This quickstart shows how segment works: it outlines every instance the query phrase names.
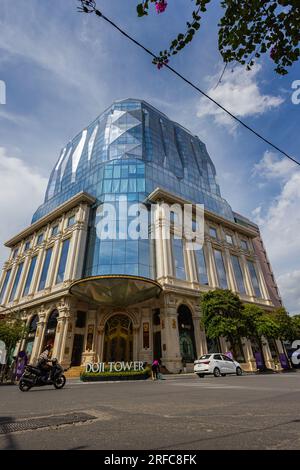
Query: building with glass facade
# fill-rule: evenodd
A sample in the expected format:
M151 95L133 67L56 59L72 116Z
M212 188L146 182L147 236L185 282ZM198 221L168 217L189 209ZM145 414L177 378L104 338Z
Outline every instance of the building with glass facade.
M30 334L18 347L27 351L33 363L47 342L53 342L53 353L65 366L78 367L90 361L140 360L150 362L155 358L161 358L163 365L171 372L181 370L183 361L191 365L197 356L214 349L226 352L230 347L222 337L218 343L207 338L201 326L200 293L216 288L229 289L239 294L244 302L254 302L269 311L282 302L256 224L233 212L227 201L222 198L216 179L216 170L203 142L198 138L144 101L126 98L113 104L63 148L50 176L44 202L36 211L29 226L6 243L11 250L11 254L3 269L0 285L1 308L3 313L13 310L21 311L28 324ZM167 204L182 207L186 204L204 204L204 243L202 248L194 251L187 249L187 240L176 236L175 216L168 217ZM255 369L255 345L243 338L235 357L249 370ZM128 232L137 219L131 208L142 202L148 215L144 225L136 230L141 236L130 237ZM275 362L267 339L264 343L266 362L271 367ZM107 229L104 237L102 221L105 216L114 230L114 237ZM167 225L172 235L167 239L162 236ZM275 342L277 354L283 353L280 342ZM157 209L153 216L151 210L154 204ZM113 211L107 215L107 206Z

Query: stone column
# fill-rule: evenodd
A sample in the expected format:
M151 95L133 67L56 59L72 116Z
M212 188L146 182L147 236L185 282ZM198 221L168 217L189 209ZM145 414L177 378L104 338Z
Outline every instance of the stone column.
M206 241L205 248L206 254L207 254L206 258L207 262L207 272L209 280L209 284L212 288L216 288L219 284L218 277L216 269L215 262L212 245L210 241Z
M66 327L67 329L67 319L70 315L70 310L69 305L65 304L60 304L57 308L59 315L57 319L57 324L55 337L53 350L52 355L53 358L56 358L60 361L63 357L64 353L63 344L63 340L65 340L67 332Z
M84 342L84 346L85 350L83 354L82 355L83 364L85 364L89 362L93 362L95 358L95 354L96 340L95 336L96 328L96 323L97 319L96 318L97 310L93 309L94 310L90 309L87 314L86 331Z
M200 307L196 307L193 316L194 333L195 337L196 346L197 358L207 353L207 346L206 337L204 329L201 328L201 311Z
M102 362L104 361L104 348L105 330L105 326L99 326L98 329L98 346L97 353L99 357L99 361Z
M266 338L264 337L262 337L262 345L263 353L265 361L266 367L269 368L274 369L275 366L273 360L270 350L268 342Z
M255 295L249 271L247 264L246 259L244 254L240 255L241 267L243 274L244 280L247 294L254 300Z
M227 273L228 285L229 283L228 288L230 289L234 292L238 292L238 290L232 265L230 254L230 252L228 248L225 248L224 253L225 269Z
M152 318L151 311L150 307L145 307L141 309L141 316L140 337L139 360L144 362L151 363L153 355L153 345L152 322ZM148 327L149 344L148 348L144 348L143 340L144 336L144 327Z
M54 276L57 272L59 260L59 256L61 245L61 239L55 241L52 254L48 272L49 273L46 287L52 287L54 283L55 285L56 280Z
M48 313L44 310L42 310L38 313L39 319L37 323L37 328L32 351L31 358L30 360L31 364L34 364L38 358L41 352L41 350L43 343L46 326L46 313Z
M167 295L164 300L164 307L161 311L161 321L162 353L162 363L169 371L174 373L178 372L181 368L181 358L179 341L178 320L178 316L176 308L175 298Z
M153 223L154 223L155 245L156 267L157 274L157 278L159 278L163 277L164 273L163 252L162 237L160 221L160 209L158 204L157 203L154 214L154 219Z

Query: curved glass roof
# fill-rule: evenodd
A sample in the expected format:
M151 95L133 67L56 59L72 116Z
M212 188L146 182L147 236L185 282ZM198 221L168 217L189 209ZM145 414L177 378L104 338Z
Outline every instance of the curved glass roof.
M157 187L170 191L195 203L203 203L207 209L233 221L231 206L221 196L220 189L216 181L216 173L215 168L203 142L180 125L170 120L162 113L142 100L126 99L120 101L116 101L63 148L51 173L44 202L35 213L32 220L34 222L79 192L84 191L92 195L100 202L114 200L121 194L126 194L133 200L143 200ZM130 174L130 165L132 165L133 174Z

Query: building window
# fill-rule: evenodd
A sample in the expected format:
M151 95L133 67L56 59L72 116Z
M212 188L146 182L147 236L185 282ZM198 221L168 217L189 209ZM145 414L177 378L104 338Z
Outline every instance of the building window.
M204 255L203 246L201 249L195 250L196 259L198 274L198 280L200 284L207 285L209 284L208 281L206 264Z
M248 250L248 244L246 240L241 240L241 248L245 250Z
M23 295L24 296L28 295L30 287L32 280L33 275L36 264L37 258L37 256L36 256L32 258L26 281L24 288Z
M226 234L226 242L231 245L233 245L233 238L230 234Z
M51 236L56 236L58 233L58 229L59 229L58 225L56 225L52 227Z
M44 236L44 234L42 233L40 233L37 238L37 243L35 244L40 245L42 243Z
M86 312L82 311L77 311L76 322L75 327L78 328L85 328L86 324Z
M25 252L30 249L30 246L31 242L30 241L26 241L24 248L24 252Z
M209 235L212 237L217 239L217 231L214 227L210 227L209 230Z
M44 289L45 288L48 271L52 254L52 247L48 249L47 249L44 262L42 271L39 283L38 290L39 291Z
M62 245L62 246L60 259L57 276L56 280L56 284L63 282L64 278L65 271L67 260L70 242L70 239L65 239Z
M14 281L12 290L10 296L9 301L10 303L13 299L14 300L16 292L19 282L23 267L24 263L22 263L24 262L20 263L18 267L16 276Z
M181 279L186 280L186 275L184 262L183 247L182 239L174 239L173 237L172 241L173 251L173 255L175 271L175 277Z
M237 256L233 255L231 255L232 264L235 277L237 285L238 291L242 294L246 294L246 292L243 275L242 272L239 259Z
M218 277L219 283L219 287L222 289L227 289L228 287L226 272L224 264L223 256L221 251L214 249L214 254L216 266Z
M262 296L261 292L257 275L254 263L252 261L248 260L247 262L249 270L253 288L255 293L255 296L261 298Z
M17 254L18 256L18 250L20 249L16 248L15 248L12 253L12 257L13 259L16 258Z
M9 269L6 273L4 281L1 289L0 296L0 303L2 303L2 299L3 299L7 286L10 278L11 273L11 269Z
M74 225L75 221L75 215L74 215L68 218L67 228L68 227L69 227L73 225Z

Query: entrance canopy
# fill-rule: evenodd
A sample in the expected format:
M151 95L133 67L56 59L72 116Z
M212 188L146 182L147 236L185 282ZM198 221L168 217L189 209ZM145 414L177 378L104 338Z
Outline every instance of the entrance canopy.
M122 275L108 275L106 276L96 276L78 280L73 283L69 288L69 292L82 300L105 306L124 307L140 303L155 297L158 297L162 289L158 283L150 279L138 276Z

